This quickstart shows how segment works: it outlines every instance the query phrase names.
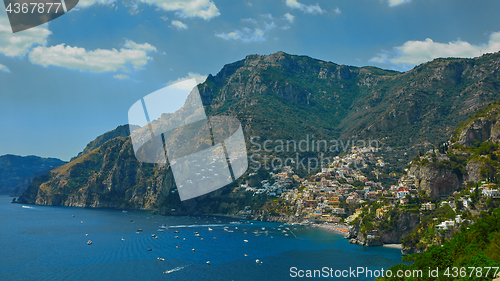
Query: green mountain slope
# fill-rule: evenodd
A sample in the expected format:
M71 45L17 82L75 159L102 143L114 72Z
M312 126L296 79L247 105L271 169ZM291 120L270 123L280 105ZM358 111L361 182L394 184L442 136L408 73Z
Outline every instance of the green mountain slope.
M419 145L434 144L448 139L453 129L457 125L483 104L500 98L499 84L500 53L486 55L473 59L438 59L419 66L405 73L384 70L372 67L355 67L339 65L302 56L296 56L280 52L267 56L251 55L240 61L227 65L215 76L209 76L205 82L198 87L208 115L234 115L241 121L249 150L256 149L249 139L259 136L258 142L294 139L296 143L309 137L317 140L348 139L353 138L377 139L383 145L410 147ZM106 207L126 207L186 211L229 212L255 202L242 193L231 192L235 184L189 202L179 203L169 166L159 167L138 162L132 154L128 133L122 128L103 135L87 146L86 150L70 163L42 178L37 179L20 199L24 202L57 205ZM299 151L301 157L318 156L318 150ZM296 151L259 152L264 154L293 155ZM257 172L264 177L267 172L262 169ZM245 175L240 182L248 180ZM411 157L414 150L405 157Z

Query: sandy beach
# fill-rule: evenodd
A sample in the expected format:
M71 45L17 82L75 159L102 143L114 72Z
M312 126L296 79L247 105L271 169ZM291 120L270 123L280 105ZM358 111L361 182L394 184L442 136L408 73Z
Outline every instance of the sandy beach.
M326 224L318 225L320 224L315 224L314 227L322 228L323 229L334 232L339 234L346 235L348 232L348 227L344 225L336 224L338 225L330 225Z
M402 244L384 244L383 246L385 247L392 248L402 249Z

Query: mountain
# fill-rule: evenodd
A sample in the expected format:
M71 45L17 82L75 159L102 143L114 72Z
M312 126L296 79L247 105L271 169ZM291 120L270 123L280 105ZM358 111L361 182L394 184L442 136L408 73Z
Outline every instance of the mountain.
M86 153L81 153L79 157L64 165L53 170L42 176L35 178L29 188L18 198L17 203L29 203L43 205L108 208L137 209L144 209L157 210L164 214L186 214L227 213L238 209L242 206L252 206L266 199L252 200L251 194L231 193L236 184L230 185L204 196L187 201L181 202L173 178L169 164L162 166L139 162L135 157L130 137L117 137L108 140L98 147ZM113 130L104 134L109 136L119 134ZM122 131L123 125L114 130ZM101 135L96 139L102 139Z
M401 147L401 155L390 161L401 166L406 163L401 157L413 157L422 146L436 144L447 140L456 126L484 104L500 98L500 53L489 54L473 59L437 59L403 73L370 67L357 67L340 65L311 58L279 52L268 56L251 55L240 61L227 65L215 76L210 75L204 83L199 86L199 91L208 116L221 115L235 115L241 122L249 152L277 157L286 156L317 157L321 152L313 147L301 151L293 150L263 149L263 144L284 142L293 138L296 142L318 140L377 140L381 146ZM258 206L259 201L244 192L234 192L236 183L196 199L180 202L168 163L163 167L139 162L135 159L127 129L122 126L105 134L89 144L85 150L69 163L35 179L27 191L19 198L21 202L52 205L156 209L169 214L174 208L176 213L231 213L245 206ZM263 169L256 170L258 177L249 177L250 169L240 181L256 185L269 173ZM328 151L329 155L335 155L343 151L341 146L339 151Z
M85 154L86 154L99 147L107 141L114 138L119 137L128 137L130 134L130 127L127 125L121 125L123 126L118 126L116 129L109 131L98 137L94 140L89 143L79 154L70 160L72 161L76 159L76 158L80 157Z
M28 156L4 155L0 157L0 193L9 193L13 196L19 196L29 185L34 177L38 176L64 164L68 162L53 158L44 158L36 156Z
M386 145L411 147L420 144L435 144L447 140L456 126L483 105L500 98L500 53L489 54L473 59L439 59L420 65L405 73L384 70L373 67L352 67L318 60L303 56L296 56L280 52L268 56L252 55L245 59L226 66L215 76L209 76L204 84L200 85L200 92L209 114L234 113L244 124L246 135L261 135L271 139L302 139L308 134L327 139L334 138L347 139L352 137L377 139Z

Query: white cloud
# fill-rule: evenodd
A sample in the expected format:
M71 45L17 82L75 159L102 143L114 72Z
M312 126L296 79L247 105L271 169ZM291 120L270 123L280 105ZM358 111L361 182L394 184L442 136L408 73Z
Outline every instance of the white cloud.
M334 13L337 14L341 14L341 11L339 7L337 7L334 9Z
M296 0L286 0L286 5L290 7L290 8L301 9L303 5L304 4L301 4Z
M247 28L243 28L243 31L237 30L227 33L221 33L215 34L215 36L226 40L240 40L240 41L245 43L254 42L262 42L266 40L264 36L265 35L265 31L261 30L263 29L256 28L252 31L251 29Z
M178 29L179 30L183 29L187 29L188 28L186 24L185 24L180 21L176 20L172 20L171 26L172 26Z
M407 3L411 2L411 0L388 0L388 3L390 7L392 7Z
M148 51L156 51L157 49L153 46L147 43L142 44L138 44L128 39L124 45L126 48L133 49Z
M240 20L244 22L249 22L255 24L259 23L257 22L258 21L252 18L245 18Z
M408 69L418 64L433 60L433 59L443 57L453 57L470 58L480 56L485 53L491 53L500 51L500 32L491 33L488 43L477 45L473 45L467 42L459 40L452 42L444 43L434 42L432 39L428 38L424 41L408 41L400 46L394 47L392 52L381 53L369 60L372 62L398 65Z
M0 71L10 73L10 71L8 67L2 64L0 64Z
M215 36L226 40L230 40L231 39L236 40L240 39L242 35L241 31L237 30L235 30L235 31L227 33L219 33L215 34Z
M124 74L117 74L112 77L122 80L125 79L129 79L129 76Z
M317 13L322 14L323 12L322 8L320 7L318 3L317 3L314 5L305 5L301 3L300 3L296 0L286 0L285 2L287 6L293 9L298 9L308 13L314 14Z
M142 44L138 44L132 41L128 40L120 50L113 49L109 50L97 49L93 51L88 51L84 48L67 46L61 44L49 47L41 46L36 47L30 52L29 57L31 62L46 67L51 65L64 67L75 70L95 72L114 72L118 70L126 70L130 64L136 70L141 69L152 58L147 56L147 52L156 51L155 47L147 43Z
M375 57L374 57L369 60L370 62L381 63L387 63L388 59L388 55L385 53L380 53Z
M215 4L210 0L138 0L144 3L157 6L167 11L176 11L177 16L182 18L199 17L207 20L220 15L219 11Z
M52 32L48 30L48 24L44 24L36 27L25 30L23 32L13 33L6 13L0 13L0 53L10 57L22 56L28 53L32 46L38 44L42 45L46 45L47 41L47 38Z
M295 16L291 15L293 14L287 13L285 15L284 13L284 18L287 20L291 23L293 23Z
M191 85L189 84L183 83L179 84L177 83L192 79L195 79L197 84L204 83L207 77L206 75L201 75L197 73L195 73L189 72L187 76L182 78L180 78L174 81L169 82L167 85L175 85L173 84L182 85ZM191 90L191 88L186 89L184 88L180 88L178 89Z
M236 29L233 31L225 33L216 33L215 36L225 40L236 40L240 41L244 43L257 42L261 42L266 41L265 34L268 31L275 28L276 26L273 20L269 23L265 21L259 25L265 27L261 28L256 27L252 29L247 27L244 27L240 29ZM271 14L267 14L263 15L260 15L264 18L272 19L273 18ZM257 21L252 20L248 19L243 19L243 21L248 21L257 25Z

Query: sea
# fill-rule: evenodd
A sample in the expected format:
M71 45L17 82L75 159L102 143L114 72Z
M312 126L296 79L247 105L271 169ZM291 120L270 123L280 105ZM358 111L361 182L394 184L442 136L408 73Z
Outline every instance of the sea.
M1 195L0 200L0 280L204 280L305 280L319 278L346 280L374 280L376 275L401 261L401 250L384 247L365 247L351 244L339 234L308 226L286 225L278 223L250 221L214 216L163 216L144 211L63 207L11 204L12 197Z

